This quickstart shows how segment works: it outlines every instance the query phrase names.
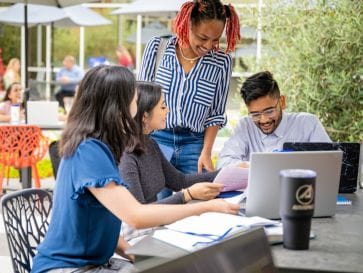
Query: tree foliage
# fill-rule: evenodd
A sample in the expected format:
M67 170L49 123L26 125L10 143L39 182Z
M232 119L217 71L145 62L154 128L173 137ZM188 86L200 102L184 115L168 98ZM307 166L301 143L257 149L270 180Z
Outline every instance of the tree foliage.
M0 23L0 48L2 48L2 56L5 63L6 65L10 59L15 57L20 58L20 28L18 27L5 25Z
M363 50L363 1L337 0L335 1L314 1L318 3L312 8L303 4L310 1L299 1L300 6L282 7L276 8L273 3L265 8L263 17L264 23L263 28L268 44L274 53L267 58L263 58L262 69L270 69L274 74L280 85L281 92L287 95L289 110L310 112L318 115L331 137L335 141L363 141Z

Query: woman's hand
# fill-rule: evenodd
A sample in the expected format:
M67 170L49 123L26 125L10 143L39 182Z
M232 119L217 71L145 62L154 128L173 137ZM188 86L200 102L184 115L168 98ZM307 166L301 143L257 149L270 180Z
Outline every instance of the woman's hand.
M118 240L118 241L115 252L119 255L131 261L131 262L135 262L135 256L133 255L129 255L124 252L130 247L130 245L124 238L120 236Z
M209 200L214 198L220 193L224 186L223 184L217 183L205 182L201 182L193 185L188 188L187 191L188 194L191 195L189 201L190 199L199 200Z
M209 172L214 171L213 163L212 162L211 155L210 153L206 153L202 151L202 152L199 158L198 163L198 173L201 173L203 169L203 168Z
M234 214L238 214L240 210L240 205L227 202L223 199L221 198L217 198L219 199L215 199L204 202L208 207L209 212L210 211L223 213Z

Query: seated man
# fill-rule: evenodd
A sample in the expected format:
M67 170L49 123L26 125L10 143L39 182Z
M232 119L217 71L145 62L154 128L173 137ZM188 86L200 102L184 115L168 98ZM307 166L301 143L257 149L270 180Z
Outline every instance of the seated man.
M82 69L75 65L75 58L69 55L64 58L63 62L64 68L60 69L56 76L56 80L60 85L60 91L57 92L55 96L58 102L60 107L65 108L64 101L64 97L74 97L76 88L78 83L83 77L84 73Z
M281 150L284 142L331 142L329 137L318 118L315 115L307 113L288 113L283 111L286 107L285 97L281 94L277 83L270 72L266 71L250 76L243 84L241 90L241 95L246 105L249 115L239 120L233 135L225 142L224 146L219 155L217 167L220 168L230 164L243 166L245 161L249 161L251 152L269 152Z

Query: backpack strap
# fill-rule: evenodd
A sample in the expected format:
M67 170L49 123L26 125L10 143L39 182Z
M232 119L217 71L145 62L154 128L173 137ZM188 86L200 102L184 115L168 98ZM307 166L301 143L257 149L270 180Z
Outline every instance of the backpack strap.
M157 50L155 66L154 79L155 81L157 71L158 71L162 58L165 52L168 40L168 39L161 37L160 38L160 42Z

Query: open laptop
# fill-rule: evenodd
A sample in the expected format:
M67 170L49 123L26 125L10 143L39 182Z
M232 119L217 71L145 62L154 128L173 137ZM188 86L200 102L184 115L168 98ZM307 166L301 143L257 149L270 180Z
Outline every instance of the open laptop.
M331 150L342 150L343 152L342 165L340 177L339 190L340 193L352 193L356 191L358 182L359 165L360 157L360 143L348 142L334 142L330 143L324 142L288 142L283 144L283 149L287 151L308 151Z
M58 109L59 105L57 101L28 101L27 104L27 112L28 124L39 125L56 125L59 123L58 118Z
M251 272L272 273L278 272L274 266L270 248L264 231L261 227L235 236L225 240L219 243L168 261L164 261L153 265L146 269L139 270L136 272L149 273L236 273L247 273ZM135 265L138 268L137 262Z
M279 171L285 169L309 169L313 170L317 173L315 199L314 217L334 216L336 207L336 199L338 192L342 158L342 151L308 151L304 152L289 152L251 153L249 178L245 212L247 216L258 216L273 219L279 219L280 187L280 182Z

